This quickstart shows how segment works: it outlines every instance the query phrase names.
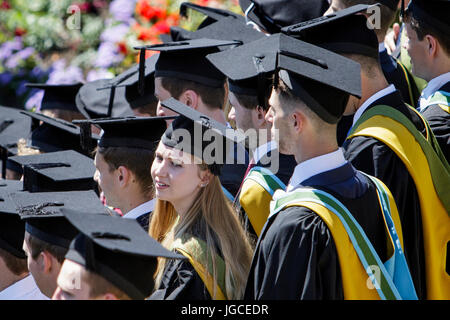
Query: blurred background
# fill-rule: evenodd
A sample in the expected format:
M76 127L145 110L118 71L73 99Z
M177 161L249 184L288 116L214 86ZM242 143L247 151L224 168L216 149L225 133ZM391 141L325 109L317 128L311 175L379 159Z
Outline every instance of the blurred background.
M0 105L38 111L44 90L30 89L24 85L29 82L36 83L65 84L93 81L99 79L112 78L138 61L138 51L133 49L134 46L161 42L160 36L168 33L171 26L178 25L193 31L201 22L204 16L195 12L188 15L191 19L180 18L179 11L180 4L188 0L91 0L87 1L61 0L0 0ZM197 0L192 2L201 5L225 9L242 14L238 0ZM153 52L147 51L148 57Z

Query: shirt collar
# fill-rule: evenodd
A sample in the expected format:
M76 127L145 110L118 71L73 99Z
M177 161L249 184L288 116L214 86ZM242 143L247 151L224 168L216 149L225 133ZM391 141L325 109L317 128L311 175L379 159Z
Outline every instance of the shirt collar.
M346 164L348 162L345 158L341 147L339 149L333 152L329 153L310 159L298 164L295 168L292 176L288 186L286 190L291 191L296 187L306 180L318 174L338 168Z
M271 151L277 148L277 144L276 141L270 141L256 148L254 152L253 153L253 163L256 164L267 154Z
M123 214L123 218L134 219L138 219L141 215L152 212L154 210L155 202L155 198L151 200L146 202L131 210L124 215Z
M18 281L6 288L0 292L0 300L34 300L38 299L41 300L45 300L49 298L41 293L36 284L33 277L32 278L31 274Z
M420 110L422 110L426 107L428 106L427 103L429 98L444 85L449 82L450 82L450 72L448 72L436 77L429 82L422 92L420 99Z
M353 120L353 124L351 125L354 125L361 116L366 109L374 102L379 99L387 95L392 93L396 90L395 86L392 84L387 87L386 88L379 91L373 95L362 104L358 109L354 115Z

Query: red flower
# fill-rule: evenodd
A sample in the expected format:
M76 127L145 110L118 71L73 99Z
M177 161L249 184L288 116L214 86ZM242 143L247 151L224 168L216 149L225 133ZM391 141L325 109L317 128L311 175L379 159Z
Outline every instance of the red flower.
M27 31L25 29L18 27L14 30L16 31L14 32L16 36L20 36L24 35Z
M128 51L126 43L123 41L122 41L118 43L118 46L119 52L125 55L127 55Z
M166 21L162 20L160 21L159 21L153 25L153 28L156 29L159 34L163 33L163 34L171 32L170 31L170 27L167 23Z
M5 10L11 9L11 6L8 1L5 0L4 2L3 0L0 6L0 9Z

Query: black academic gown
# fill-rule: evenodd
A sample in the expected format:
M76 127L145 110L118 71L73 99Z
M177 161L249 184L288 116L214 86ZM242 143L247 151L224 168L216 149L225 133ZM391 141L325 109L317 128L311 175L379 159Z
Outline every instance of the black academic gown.
M234 156L234 163L226 163L222 166L221 171L219 178L222 186L234 197L235 197L244 178L245 173L247 169L249 163L249 159L248 152L244 149L240 150L243 152L243 159L240 153L238 153L238 147L235 143Z
M151 300L211 300L211 297L204 283L189 261L186 259L182 260L176 259L169 259L163 273L161 283L158 289L154 291L148 299ZM188 233L194 235L205 242L206 236L205 226L198 222L194 226ZM217 252L220 252L217 239L215 242Z
M439 105L429 105L422 113L423 115L428 122L447 160L450 164L450 114L442 109ZM450 93L450 82L448 82L437 91L444 91Z
M374 176L378 178L385 183L390 190L396 202L402 226L405 252L406 257L414 284L419 298L425 297L425 265L423 243L420 202L414 181L407 169L399 157L385 144L371 137L358 136L348 140L343 144L344 154L347 160L351 162L355 168L361 171ZM417 114L403 103L399 92L396 91L373 102L365 111L377 105L386 105L391 106L406 115L414 124L418 130L424 134L425 130L424 126Z
M152 212L148 212L150 213L145 213L140 216L136 218L136 220L146 232L148 232L149 226L149 221L151 218L151 216Z
M344 299L343 288L337 251L336 246L330 231L324 221L315 213L305 207L289 207L270 217L263 229L257 244L250 271L244 299L252 300L337 299ZM375 186L361 173L354 169L352 165L348 163L338 168L321 173L310 178L303 182L301 186L308 186L323 190L331 194L341 201L349 210L363 229L382 260L386 260L386 236L382 214L379 207Z
M294 156L279 153L279 162L278 171L273 173L287 186L292 175L297 164ZM242 207L238 206L241 211L241 214L244 220L244 227L248 233L250 237L256 240L258 237L251 224L246 213L245 212ZM270 151L260 159L256 164L256 166L262 167L270 169L271 163L266 159L271 157L273 151Z
M410 105L410 106L417 107L417 102L420 96L420 92L415 82L413 77L409 71L403 66L402 69L401 63L388 54L386 49L379 53L380 63L385 77L389 84L394 84L396 88L400 93L404 101Z

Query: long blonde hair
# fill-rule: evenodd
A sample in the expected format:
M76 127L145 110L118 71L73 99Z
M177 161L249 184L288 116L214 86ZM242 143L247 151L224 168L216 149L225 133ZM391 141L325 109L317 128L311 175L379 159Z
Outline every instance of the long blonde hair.
M196 223L202 223L206 232L207 256L214 257L217 253L217 245L225 263L225 287L227 299L241 299L243 296L253 253L252 246L240 220L238 213L233 210L231 205L224 194L218 177L214 175L208 185L201 189L187 213L179 217L173 206L168 201L157 200L149 228L149 234L160 242L167 248L172 249L173 242L185 235L190 233ZM166 261L160 258L155 277L156 289L160 284ZM213 260L213 280L217 283L216 267ZM202 164L199 170L207 170L206 165Z

